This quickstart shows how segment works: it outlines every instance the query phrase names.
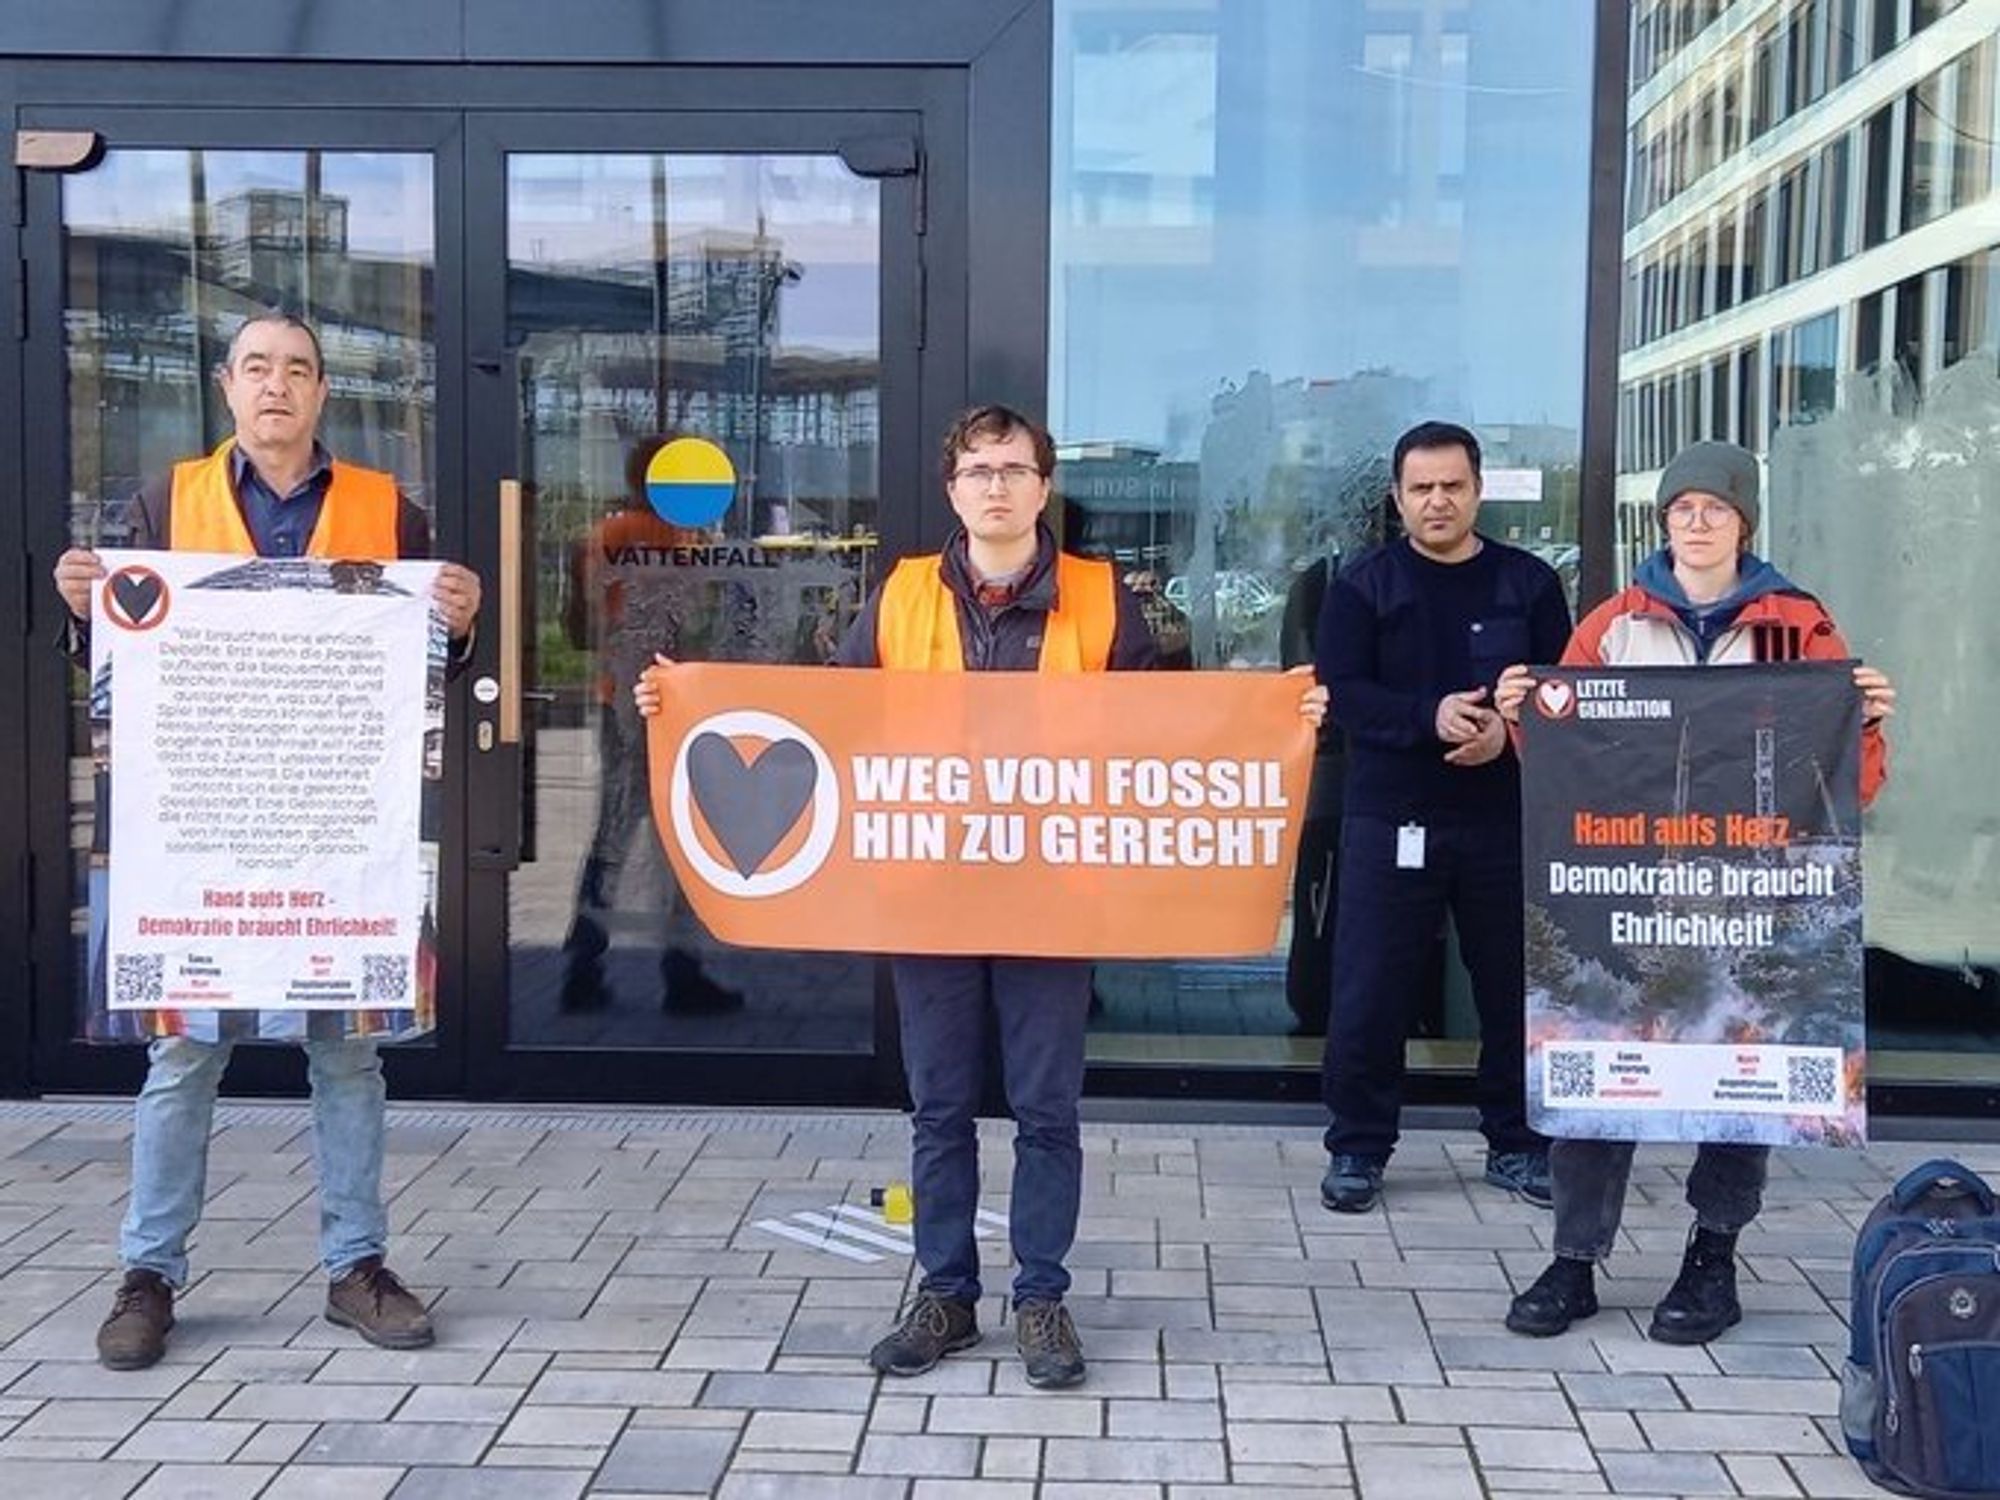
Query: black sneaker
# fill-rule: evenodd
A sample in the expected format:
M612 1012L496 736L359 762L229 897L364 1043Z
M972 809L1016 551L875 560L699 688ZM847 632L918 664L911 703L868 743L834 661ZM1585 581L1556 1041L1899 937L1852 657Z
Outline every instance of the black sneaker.
M1321 1198L1323 1206L1336 1212L1361 1213L1373 1208L1379 1199L1385 1164L1377 1159L1350 1154L1335 1153L1321 1184Z
M1070 1388L1084 1381L1086 1366L1076 1331L1068 1310L1058 1301L1029 1299L1015 1308L1017 1346L1023 1359L1028 1383L1038 1389Z
M1488 1152L1484 1175L1485 1182L1516 1194L1525 1202L1540 1208L1553 1208L1553 1196L1549 1155L1547 1149L1510 1152Z
M745 1001L742 992L723 986L709 977L692 954L680 949L669 949L663 957L661 967L663 994L661 1010L672 1013L695 1014L715 1014L739 1009Z
M1531 1286L1512 1301L1504 1323L1509 1330L1532 1337L1553 1337L1566 1331L1574 1321L1594 1316L1600 1310L1594 1287L1594 1268L1590 1261L1558 1256Z
M1737 1293L1735 1263L1736 1235L1695 1228L1689 1238L1680 1272L1670 1291L1655 1308L1647 1336L1654 1341L1678 1345L1705 1344L1742 1320L1742 1309Z
M981 1339L973 1303L941 1297L921 1290L907 1306L897 1327L873 1347L868 1357L869 1364L881 1374L913 1377L933 1369L945 1355L974 1346Z

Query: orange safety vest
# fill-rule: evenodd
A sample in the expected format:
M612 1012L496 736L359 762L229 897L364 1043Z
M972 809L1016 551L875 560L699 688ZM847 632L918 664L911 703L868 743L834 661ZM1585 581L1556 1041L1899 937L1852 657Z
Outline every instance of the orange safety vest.
M309 557L393 561L398 557L398 489L393 475L336 462L307 551ZM227 438L205 457L175 464L171 475L169 541L174 550L255 555L256 548L244 520L231 478L231 456L236 440Z
M885 668L957 672L965 668L955 600L942 577L942 557L936 554L900 560L884 583L877 616L877 657ZM1117 619L1114 572L1108 562L1058 553L1055 608L1047 617L1037 669L1044 672L1104 671L1108 666Z

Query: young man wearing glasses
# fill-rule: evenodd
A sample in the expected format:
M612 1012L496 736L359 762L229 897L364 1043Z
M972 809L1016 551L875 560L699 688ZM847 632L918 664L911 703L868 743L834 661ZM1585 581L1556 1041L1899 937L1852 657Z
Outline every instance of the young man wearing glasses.
M911 1093L915 1252L923 1278L895 1328L870 1350L870 1363L884 1375L915 1376L980 1340L976 1309L981 1293L975 1226L979 1181L975 1124L993 1049L1016 1128L1008 1226L1018 1268L1010 1301L1028 1383L1043 1388L1076 1385L1086 1373L1078 1336L1062 1300L1071 1282L1063 1263L1076 1234L1083 1178L1079 1118L1091 973L1089 961L1027 957L904 956L892 960L906 1078ZM1139 602L1108 564L1064 554L1042 518L1051 498L1055 451L1047 431L1018 412L991 404L968 411L953 424L944 441L942 477L959 524L941 553L903 559L857 617L835 658L837 665L941 672L1137 670L1155 666L1157 648ZM1327 694L1307 681L1299 712L1316 726L1325 718ZM655 678L633 688L642 715L661 709ZM995 933L996 946L1032 946L1023 934Z
M1071 1280L1063 1262L1076 1234L1082 1179L1079 1115L1091 965L1079 960L910 956L892 960L907 1081L914 1102L912 1157L915 1253L924 1276L897 1327L871 1350L870 1363L886 1375L917 1375L978 1340L979 1268L974 1226L979 1183L976 1126L992 1038L1016 1128L1009 1222L1017 1272L1011 1303L1028 1382L1041 1388L1075 1385L1086 1373L1077 1333L1062 1300ZM1151 668L1156 650L1139 604L1108 563L1063 554L1044 519L1056 457L1049 433L1005 406L981 406L961 415L945 437L942 478L959 524L940 554L903 559L857 617L836 658L840 665L936 671L1101 671Z

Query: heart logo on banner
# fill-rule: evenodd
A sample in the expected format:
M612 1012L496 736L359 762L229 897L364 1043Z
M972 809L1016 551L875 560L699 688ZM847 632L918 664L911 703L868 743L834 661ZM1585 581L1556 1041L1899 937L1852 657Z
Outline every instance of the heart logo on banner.
M106 598L107 613L114 624L133 630L149 629L164 618L167 589L164 580L152 570L141 566L132 566L120 570L108 579Z
M1542 681L1536 689L1537 704L1544 717L1556 719L1569 715L1574 706L1574 689L1569 682L1554 679Z
M774 740L747 762L732 740L712 731L698 734L688 745L686 761L689 783L696 806L739 874L750 877L785 839L813 798L818 772L811 750L796 740Z

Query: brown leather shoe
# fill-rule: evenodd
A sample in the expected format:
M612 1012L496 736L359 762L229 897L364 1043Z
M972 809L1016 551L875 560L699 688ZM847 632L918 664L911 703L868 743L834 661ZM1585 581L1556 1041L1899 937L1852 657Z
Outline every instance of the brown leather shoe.
M324 1317L333 1324L354 1329L368 1342L388 1349L413 1349L427 1346L434 1342L434 1330L423 1303L400 1282L379 1257L371 1257L357 1263L330 1284Z
M165 1352L167 1332L173 1327L173 1289L165 1279L152 1270L134 1269L126 1272L115 1296L113 1308L98 1330L95 1343L101 1364L113 1370L139 1370L157 1363Z

